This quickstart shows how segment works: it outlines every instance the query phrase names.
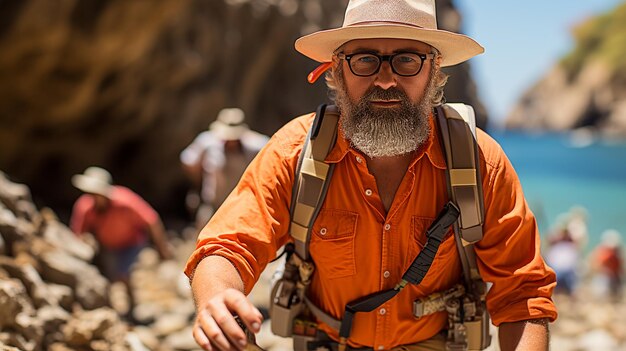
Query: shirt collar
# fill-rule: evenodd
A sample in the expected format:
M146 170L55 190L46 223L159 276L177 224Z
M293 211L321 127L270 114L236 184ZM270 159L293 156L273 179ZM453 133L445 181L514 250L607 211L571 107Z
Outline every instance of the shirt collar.
M429 160L434 167L441 169L446 169L446 164L441 145L439 127L432 113L429 116L429 121L431 133L425 143L416 153L415 158L411 164L412 166L426 154ZM337 136L337 140L334 146L325 161L329 163L339 163L349 152L361 155L361 153L351 147L342 130L339 128Z

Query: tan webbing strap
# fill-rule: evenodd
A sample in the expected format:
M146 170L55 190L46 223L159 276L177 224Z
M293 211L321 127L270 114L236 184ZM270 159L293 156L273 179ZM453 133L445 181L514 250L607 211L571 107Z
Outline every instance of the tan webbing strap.
M293 190L291 216L290 234L294 240L296 253L305 260L309 260L308 246L313 218L317 216L331 177L334 164L328 164L324 162L334 145L336 138L339 115L335 106L331 105L319 108L313 124L309 133L299 160L296 172L298 176Z
M338 332L341 326L341 321L336 319L322 310L318 307L310 300L305 296L304 300L309 310L317 319L317 320L322 322L326 324Z
M473 111L470 106L462 104L446 104L437 108L437 118L441 131L448 168L448 180L450 197L461 210L460 220L455 224L455 234L466 283L473 285L471 280L481 280L477 267L473 244L482 238L482 225L484 217L482 190L478 165L478 147L475 138L475 125Z
M482 187L479 164L478 144L476 138L476 131L474 111L470 106L462 104L446 104L437 108L436 114L444 146L446 157L449 196L457 205L460 209L461 215L455 226L455 240L463 270L464 277L469 294L475 297L477 319L463 322L464 326L467 330L468 350L482 350L488 347L491 341L489 330L489 316L486 309L485 299L487 291L487 287L478 270L474 248L474 244L483 237L484 208Z
M482 207L482 188L477 176L478 170L477 144L475 140L475 132L465 119L463 115L473 121L473 108L463 104L447 104L442 106L446 119L447 131L444 135L444 144L446 138L449 149L445 149L447 156L452 199L457 205L461 211L460 223L461 237L467 243L474 243L482 238L482 226L484 217Z

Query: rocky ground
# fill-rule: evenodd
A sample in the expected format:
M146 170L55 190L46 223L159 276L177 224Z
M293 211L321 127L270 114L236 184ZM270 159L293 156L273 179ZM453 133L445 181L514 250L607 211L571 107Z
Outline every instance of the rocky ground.
M97 247L94 241L78 240L65 225L57 220L52 210L35 208L30 199L29 189L23 185L11 183L0 172L0 350L49 351L89 350L142 351L199 350L192 337L191 328L193 322L194 308L187 279L182 273L185 260L193 249L195 232L191 229L178 235L172 235L171 243L175 253L175 260L161 262L155 250L147 249L142 252L133 272L132 280L137 302L132 323L123 317L128 309L128 299L123 286L112 284L103 277L91 263ZM553 350L626 350L626 300L611 303L592 298L584 285L575 298L564 296L554 296L561 316L551 327L552 335L551 346ZM257 337L257 343L266 350L277 351L291 350L291 340L271 335L267 321ZM270 278L278 263L274 263L265 271L250 297L255 304L267 308ZM498 350L495 339L490 350Z
M586 351L604 350L611 351L626 351L626 295L622 297L621 301L615 302L594 298L590 291L590 287L587 282L581 289L579 294L575 297L557 294L554 298L559 310L559 319L551 327L551 350Z
M194 312L188 281L182 273L182 265L194 245L192 240L171 239L176 260L161 262L155 250L147 249L142 252L134 270L132 277L137 303L132 323L123 317L128 309L128 298L124 287L110 283L91 263L97 248L94 240L81 241L62 223L58 221L51 209L36 209L31 200L29 189L23 185L11 183L0 172L0 350L55 351L78 350L190 350L198 348L191 337L190 327Z

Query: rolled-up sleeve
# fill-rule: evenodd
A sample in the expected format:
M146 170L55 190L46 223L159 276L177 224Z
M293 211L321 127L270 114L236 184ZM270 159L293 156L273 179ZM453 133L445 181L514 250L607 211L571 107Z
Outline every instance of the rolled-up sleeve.
M484 161L482 167L485 211L484 238L475 245L479 269L482 279L492 284L487 296L487 306L494 324L541 318L547 318L552 321L557 317L556 308L551 298L556 279L554 271L545 264L540 252L540 237L535 218L524 197L520 182L512 165L498 144L491 138L481 132L481 157Z
M312 119L312 115L298 118L289 123L275 134L248 167L237 186L199 234L195 251L190 256L184 272L191 278L196 267L201 259L210 255L219 255L229 260L239 272L244 283L245 293L249 293L268 262L274 258L278 249L291 239L288 233L290 218L289 210L295 169L305 136Z

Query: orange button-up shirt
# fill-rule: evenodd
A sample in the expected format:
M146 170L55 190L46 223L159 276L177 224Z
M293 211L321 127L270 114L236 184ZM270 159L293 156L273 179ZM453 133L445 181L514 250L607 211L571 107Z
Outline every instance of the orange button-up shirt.
M425 145L418 151L398 189L388 213L384 210L374 176L369 172L365 156L353 148L341 134L326 161L336 164L326 198L314 224L309 253L317 266L308 294L312 301L335 318L341 319L347 303L369 294L394 287L426 243L425 231L448 200L444 155L434 121L431 115L431 134ZM551 296L555 283L555 274L544 262L540 254L539 235L535 219L525 201L520 183L512 166L499 145L479 129L480 161L485 210L484 237L475 246L479 270L483 279L493 284L487 296L487 306L494 324L546 317L553 321L557 315ZM231 261L241 275L248 294L269 260L275 257L278 249L290 240L288 232L290 220L289 211L297 161L314 115L306 115L293 120L276 133L247 170L237 187L199 235L196 249L188 261L185 274L191 276L200 259L209 255L220 255ZM447 326L447 313L440 312L416 319L412 309L414 300L451 287L462 280L460 262L453 235L449 231L426 276L419 285L408 285L396 296L372 312L355 314L349 345L387 349L428 339ZM337 331L321 323L321 328L336 339Z

